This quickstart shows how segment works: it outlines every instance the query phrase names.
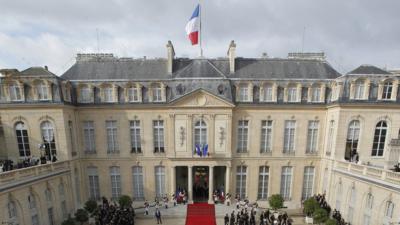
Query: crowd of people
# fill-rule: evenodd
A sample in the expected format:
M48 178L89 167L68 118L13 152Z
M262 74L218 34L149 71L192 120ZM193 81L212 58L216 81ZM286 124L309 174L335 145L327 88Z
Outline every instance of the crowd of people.
M21 160L16 163L12 160L8 159L2 160L0 160L0 173L3 172L11 171L12 170L26 168L34 166L41 164L45 164L49 162L47 158L44 156L40 157L40 158L29 156L30 157L25 157L25 158ZM50 162L56 162L57 160L57 158L54 154Z
M325 194L317 194L319 195L315 195L314 197L317 201L319 203L320 207L326 210L329 216L330 214L331 216L331 208L327 202L325 198ZM345 222L344 218L341 215L340 211L337 211L335 208L332 213L332 218L337 221L335 222L339 225L349 225L349 223Z
M268 209L260 213L258 222L256 221L258 206L256 203L250 205L248 202L243 205L240 204L236 206L236 210L232 211L231 215L226 214L224 218L224 225L257 225L255 224L264 225L292 225L292 220L288 216L286 212L282 213L278 212L279 213L271 213Z
M120 207L118 204L114 203L109 203L109 201L104 197L103 196L102 202L101 206L100 204L95 214L95 217L96 225L134 225L135 223L134 219L135 215L135 212L132 206L128 207Z

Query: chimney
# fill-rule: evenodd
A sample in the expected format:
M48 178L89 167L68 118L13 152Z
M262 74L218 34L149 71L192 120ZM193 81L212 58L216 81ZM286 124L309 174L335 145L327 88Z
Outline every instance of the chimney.
M173 45L171 41L169 40L166 46L167 48L167 72L168 74L172 74L173 70L173 60L175 56L175 53Z
M236 45L234 41L235 40L232 40L229 46L227 54L229 59L229 63L230 71L231 74L235 72L235 59L236 55L235 51L236 49Z
M46 64L44 67L47 72L48 70L48 66Z

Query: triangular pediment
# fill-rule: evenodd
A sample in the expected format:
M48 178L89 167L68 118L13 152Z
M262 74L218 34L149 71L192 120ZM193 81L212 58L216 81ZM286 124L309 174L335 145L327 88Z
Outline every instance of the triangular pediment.
M229 101L221 97L215 95L203 89L199 89L195 91L194 91L174 100L171 102L171 106L178 107L227 107L231 108L235 106Z

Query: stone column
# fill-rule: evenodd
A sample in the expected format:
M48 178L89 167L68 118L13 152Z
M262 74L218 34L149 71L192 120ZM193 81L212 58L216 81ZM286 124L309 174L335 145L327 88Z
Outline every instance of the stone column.
M230 193L230 178L231 168L230 166L226 166L225 177L225 196L228 193Z
M188 166L188 188L187 192L188 199L187 199L189 203L192 203L193 201L193 193L192 195L193 190L192 173L192 166Z
M213 198L213 192L214 190L213 185L214 187L213 182L213 168L214 168L213 166L209 166L209 197L208 202L209 204L213 204L214 203Z
M171 179L170 183L171 181L170 185L171 189L170 193L173 194L171 193L175 194L176 190L176 166L171 166Z

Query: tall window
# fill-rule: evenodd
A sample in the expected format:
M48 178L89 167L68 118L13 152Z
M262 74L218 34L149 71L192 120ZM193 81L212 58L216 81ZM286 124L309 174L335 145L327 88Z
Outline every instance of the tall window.
M165 167L163 166L156 166L155 169L155 174L156 196L159 197L163 197L166 192L165 187Z
M383 86L382 95L382 99L385 100L390 100L392 95L393 87L393 83L390 81L386 81Z
M283 153L294 153L295 149L295 133L296 121L292 120L287 120L285 121L284 138L284 146Z
M345 159L348 160L352 160L353 157L357 151L359 137L360 129L360 123L358 120L354 120L349 123L349 124L346 142Z
M311 88L311 102L321 102L321 87L317 86L315 86Z
M348 204L347 218L347 222L350 222L348 223L353 224L353 220L354 210L357 205L356 202L356 191L354 187L352 187L350 191L350 198Z
M91 102L91 89L88 87L82 87L80 90L80 102L85 103Z
M261 123L261 145L260 152L263 153L271 152L272 148L272 120L263 120Z
M38 95L38 99L43 101L45 100L49 100L48 91L48 85L47 85L43 82L40 83L36 86Z
M195 147L203 148L207 143L207 127L206 123L202 120L200 120L196 122L194 128L194 143Z
M56 146L54 130L52 123L48 121L45 121L41 123L41 132L44 143L46 148L45 149L47 158L50 160L56 155Z
M164 121L162 120L155 120L154 122L153 120L153 125L154 151L156 153L163 153L164 151Z
M380 121L376 126L374 136L372 151L372 156L383 156L385 145L387 130L387 123L384 121Z
M354 85L354 99L362 99L364 98L364 94L365 84L364 80L357 80Z
M99 200L100 198L100 193L99 180L98 171L96 167L88 167L87 169L89 185L89 198L95 200Z
M111 102L115 101L113 99L113 88L111 87L105 87L103 90L104 102Z
M315 153L317 150L318 131L319 125L319 121L314 120L308 122L308 129L307 140L307 144L306 153Z
M341 200L343 192L343 187L341 183L339 183L337 187L336 194L336 204L335 202L336 208L335 206L336 210L340 211L341 207Z
M49 225L54 225L55 223L54 218L53 207L52 198L52 194L50 190L48 189L46 189L45 192L46 200L47 204L47 208L48 216Z
M34 195L32 194L31 193L28 197L28 205L30 210L31 218L31 224L34 225L40 225L39 220L39 216L38 212L36 199Z
M60 199L60 206L63 220L64 219L66 219L68 215L67 216L68 212L67 209L66 200L64 184L62 183L61 182L58 186L58 188Z
M292 167L290 166L284 166L283 168L282 166L281 182L280 193L283 198L287 201L291 199L291 191L292 173Z
M136 200L144 200L144 194L143 175L143 168L140 166L134 166L132 167L133 185L133 199Z
M315 168L312 166L306 166L304 169L303 186L302 195L302 199L304 200L310 198L313 194L314 175Z
M73 127L73 123L70 119L68 122L69 139L70 144L71 148L72 156L75 156L76 154L75 142L74 137Z
M161 102L162 100L162 89L161 84L154 84L152 88L152 92L153 102Z
M140 121L138 120L132 120L134 121L130 121L130 127L131 145L131 153L141 153L141 144L140 125Z
M139 93L140 89L137 87L136 86L128 88L128 101L131 102L137 102L141 101L139 99Z
M74 168L75 175L74 177L75 181L75 185L74 189L75 188L76 197L76 201L79 205L81 203L80 188L80 179L79 172L77 168Z
M8 219L10 223L14 225L18 225L19 224L18 217L17 209L15 201L11 200L10 200L7 205L8 213Z
M335 121L333 120L331 120L329 124L329 126L328 135L326 156L330 156L331 154L333 144L334 136L334 131Z
M121 183L120 168L116 166L112 166L114 167L110 167L111 188L111 190L113 199L116 200L121 196Z
M273 100L273 88L272 84L266 84L265 86L264 84L263 91L263 101L268 102L274 101Z
M237 151L238 153L242 153L247 152L248 132L248 120L239 120L238 123L238 132L237 147Z
M249 101L249 88L248 84L243 84L239 85L239 101Z
M243 166L243 165L237 167L236 176L236 194L238 194L241 199L245 198L246 196L246 188L247 166Z
M262 199L264 200L268 198L268 193L269 175L269 167L267 166L260 166L259 169L258 189L258 199Z
M287 92L287 101L290 102L296 102L297 100L297 87L293 86L289 86L291 87L288 87Z
M107 144L108 148L107 149L107 153L118 153L119 149L118 148L117 127L117 121L113 120L109 121L106 121L107 140Z
M20 86L14 83L9 86L10 100L13 101L22 101L21 89Z
M84 121L83 124L84 138L85 152L88 153L94 153L96 152L95 147L95 133L94 122L92 121Z
M28 133L27 129L24 123L22 122L17 122L15 126L15 130L16 134L18 147L19 151L19 156L22 157L26 157L31 155L30 150Z
M385 206L384 221L384 225L388 225L392 224L391 222L393 216L394 206L395 206L393 202L391 201L387 201Z
M370 193L368 193L366 199L364 211L364 220L363 224L366 225L370 225L371 223L371 217L373 205L374 196Z

